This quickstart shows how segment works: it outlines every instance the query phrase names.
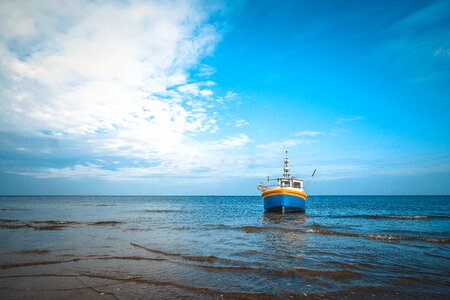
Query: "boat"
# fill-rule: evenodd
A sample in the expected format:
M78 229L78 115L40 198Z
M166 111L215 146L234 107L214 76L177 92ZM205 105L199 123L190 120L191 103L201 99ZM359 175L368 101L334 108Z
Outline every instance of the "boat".
M261 196L264 202L264 212L277 212L281 213L290 212L305 212L305 210L307 195L303 188L303 180L290 175L289 160L287 150L286 152L286 156L284 160L283 177L273 178L267 177L267 184L260 183L257 188L262 192ZM269 185L271 180L276 181L276 185Z

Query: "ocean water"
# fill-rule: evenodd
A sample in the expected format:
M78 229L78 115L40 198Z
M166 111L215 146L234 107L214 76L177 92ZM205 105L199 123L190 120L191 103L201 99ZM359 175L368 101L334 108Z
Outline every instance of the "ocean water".
M262 198L237 196L169 197L105 197L66 197L0 197L0 299L64 299L68 298L87 299L172 299L182 298L206 299L235 298L244 299L337 298L450 298L450 196L315 196L308 198L306 214L263 214Z

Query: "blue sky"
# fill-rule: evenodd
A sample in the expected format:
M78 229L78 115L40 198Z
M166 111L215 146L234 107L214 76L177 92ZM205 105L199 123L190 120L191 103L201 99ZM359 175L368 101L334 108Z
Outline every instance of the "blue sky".
M281 175L285 148L289 151L292 174L307 179L307 192L311 194L450 194L450 1L225 1L221 2L203 1L72 1L68 4L51 1L1 1L0 8L0 194L188 194L257 195L256 185L267 176ZM312 181L309 176L315 168L317 172Z

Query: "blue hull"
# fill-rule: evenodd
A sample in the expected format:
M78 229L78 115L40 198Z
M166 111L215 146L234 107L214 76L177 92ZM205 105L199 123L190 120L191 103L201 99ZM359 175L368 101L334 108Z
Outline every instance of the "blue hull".
M283 194L278 194L280 195L275 195L264 198L264 208L265 212L305 212L306 201L303 198L295 196Z

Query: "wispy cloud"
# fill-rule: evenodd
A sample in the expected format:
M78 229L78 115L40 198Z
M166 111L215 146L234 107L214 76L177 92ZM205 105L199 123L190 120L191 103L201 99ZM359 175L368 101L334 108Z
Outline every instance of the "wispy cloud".
M421 82L425 83L430 82L447 82L450 77L449 67L450 65L450 2L445 0L439 1L429 1L426 6L407 15L397 22L393 24L383 32L384 41L379 44L374 50L373 56L379 60L397 74L403 80L416 83Z
M241 147L247 144L250 140L250 139L247 135L243 134L239 134L239 135L210 143L211 147L214 149L221 149L232 148Z
M353 117L345 118L340 118L336 120L335 124L342 124L355 121L363 120L365 118L361 116L351 116Z
M244 119L238 119L237 121L236 119L235 126L236 127L241 127L247 125L249 125L249 122Z
M273 150L274 152L278 152L277 151L281 153L281 151L302 144L309 144L318 142L317 140L307 139L289 139L279 142L275 142L264 144L260 144L256 146L256 147L260 149Z
M295 136L313 136L324 135L324 133L319 131L301 131L303 132L294 133Z
M318 171L315 180L332 180L358 178L369 178L373 176L410 176L424 174L429 174L446 172L450 172L450 158L446 155L429 154L421 156L412 156L396 157L395 159L377 158L343 158L331 161L324 160L306 167L311 169L315 167ZM435 164L437 160L439 163Z

